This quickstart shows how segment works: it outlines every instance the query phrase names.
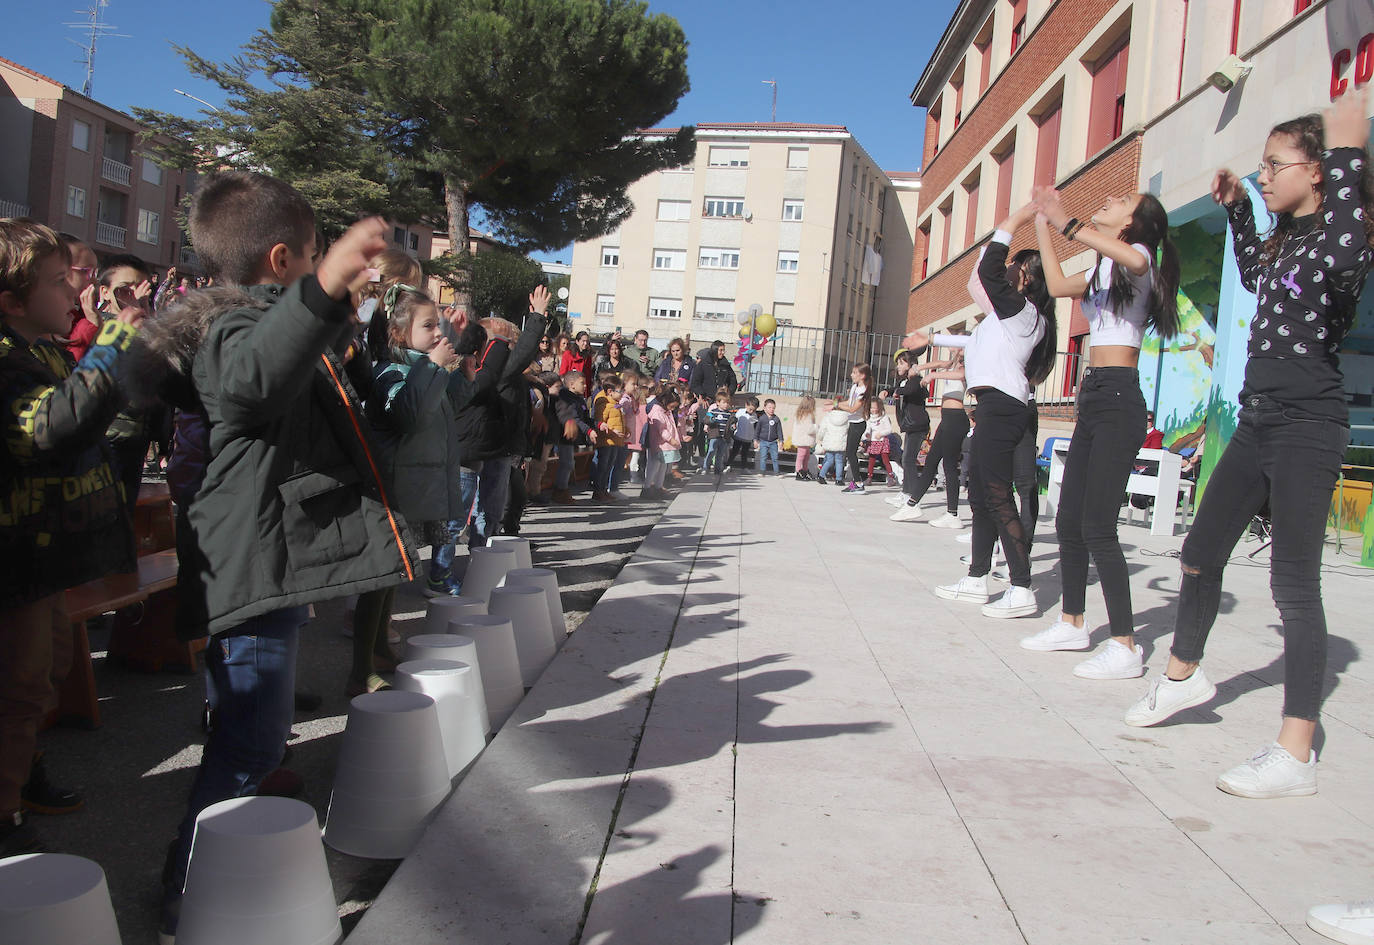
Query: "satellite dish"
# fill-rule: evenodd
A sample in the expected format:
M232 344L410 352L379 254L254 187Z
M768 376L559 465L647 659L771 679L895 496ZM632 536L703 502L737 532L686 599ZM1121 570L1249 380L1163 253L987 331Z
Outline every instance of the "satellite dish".
M564 285L557 290L557 297L561 300L566 301L569 296L569 289Z
M744 222L751 222L753 218L752 212L746 211L743 216Z

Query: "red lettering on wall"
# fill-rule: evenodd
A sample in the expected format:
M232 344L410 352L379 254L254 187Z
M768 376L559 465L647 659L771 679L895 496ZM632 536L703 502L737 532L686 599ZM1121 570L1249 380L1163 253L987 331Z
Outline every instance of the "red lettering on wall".
M1355 81L1357 85L1361 85L1369 81L1374 75L1374 32L1363 35L1357 47L1356 52Z
M1345 92L1349 82L1340 74L1351 61L1351 52L1347 49L1341 49L1333 56L1331 77L1330 96L1333 101Z

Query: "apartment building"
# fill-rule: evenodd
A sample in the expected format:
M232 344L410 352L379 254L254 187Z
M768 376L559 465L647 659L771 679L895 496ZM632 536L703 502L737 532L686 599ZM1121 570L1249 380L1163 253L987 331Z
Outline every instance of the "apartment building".
M775 316L785 338L789 327L899 332L904 324L915 205L921 184L918 174L883 172L844 126L788 123L710 124L696 126L696 158L684 167L653 173L630 186L634 212L615 233L574 245L569 308L572 325L594 332L646 328L656 346L673 337L690 335L694 347L712 339L737 340L736 314L756 303ZM672 132L657 128L642 134L662 137Z
M158 167L142 150L142 129L133 119L17 63L0 58L0 136L6 144L0 151L0 216L28 216L87 241L99 254L134 253L160 269L173 265L194 269L195 257L186 250L175 212L187 186L187 174Z

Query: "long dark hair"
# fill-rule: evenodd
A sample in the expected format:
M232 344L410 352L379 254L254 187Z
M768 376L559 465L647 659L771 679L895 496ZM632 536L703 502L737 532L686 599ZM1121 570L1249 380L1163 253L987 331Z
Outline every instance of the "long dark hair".
M1143 244L1148 248L1150 285L1145 325L1163 339L1172 338L1180 332L1180 324L1177 303L1177 294L1180 278L1180 264L1176 248L1169 238L1167 213L1158 199L1152 194L1142 193L1130 221L1118 237L1122 242ZM1134 300L1136 290L1123 266L1113 265L1107 295L1107 306L1118 312ZM1095 265L1092 278L1085 290L1084 300L1098 290L1099 267ZM1100 253L1096 262L1102 262Z
M1025 284L1020 290L1023 295L1037 310L1044 324L1044 334L1032 351L1025 366L1025 375L1034 387L1043 382L1053 370L1057 349L1057 324L1053 299L1046 284L1040 252L1032 249L1022 249L1012 259L1010 267L1019 268L1025 279Z
M1325 146L1323 126L1321 116L1314 113L1301 116L1275 125L1270 132L1270 136L1286 135L1307 160L1320 163ZM1331 327L1330 342L1336 342L1342 339L1354 324L1356 313L1355 306L1345 293L1334 293L1328 316ZM1278 213L1263 246L1261 261L1270 266L1277 258L1285 242L1295 229L1293 213ZM1367 164L1358 182L1366 242L1374 248L1374 170ZM1323 170L1322 188L1317 190L1318 214L1323 210L1326 178Z
M874 384L871 367L866 363L857 363L851 366L860 372L862 377L865 391L860 400L861 406L861 414L866 418L870 409L870 404L875 395Z

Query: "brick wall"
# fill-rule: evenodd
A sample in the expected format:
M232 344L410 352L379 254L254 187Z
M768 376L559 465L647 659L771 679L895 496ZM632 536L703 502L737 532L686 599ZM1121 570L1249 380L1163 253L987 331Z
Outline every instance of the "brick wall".
M1100 207L1107 196L1128 194L1137 190L1142 136L1138 131L1124 136L1111 148L1097 157L1061 184L1060 192L1064 209L1072 216L1086 221ZM985 239L967 250L913 289L908 302L907 330L921 328L970 304L967 284ZM1013 237L1012 252L1036 245L1032 227L1025 227ZM1056 234L1053 241L1055 249L1061 260L1081 252L1081 246L1069 242ZM919 275L919 255L914 274Z

